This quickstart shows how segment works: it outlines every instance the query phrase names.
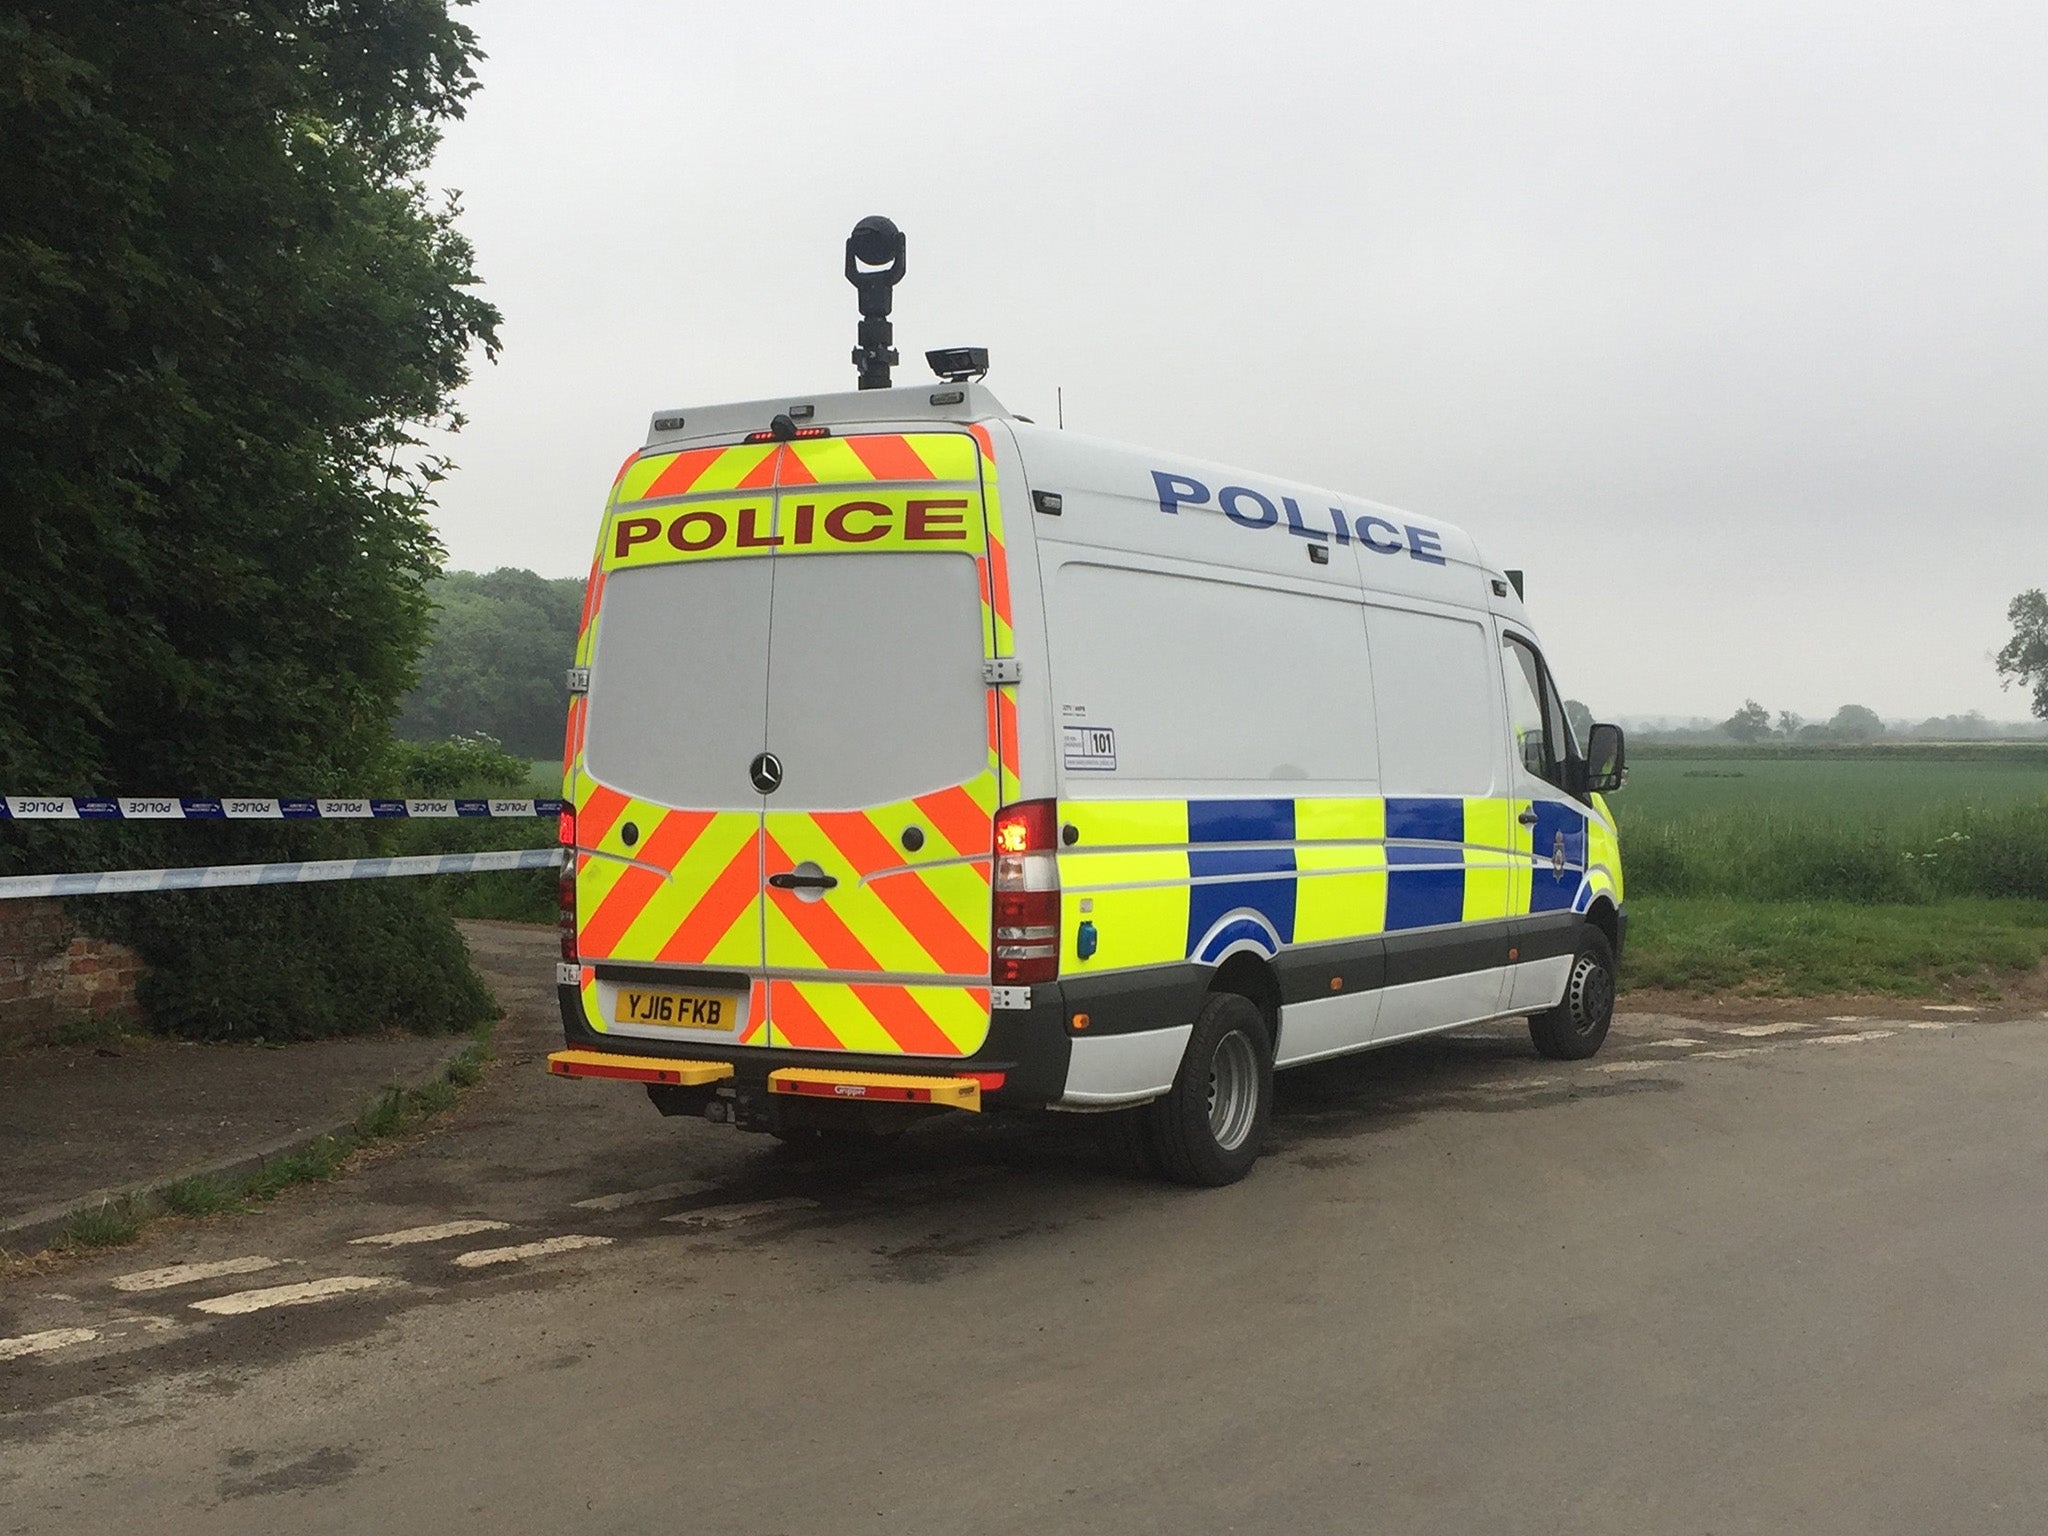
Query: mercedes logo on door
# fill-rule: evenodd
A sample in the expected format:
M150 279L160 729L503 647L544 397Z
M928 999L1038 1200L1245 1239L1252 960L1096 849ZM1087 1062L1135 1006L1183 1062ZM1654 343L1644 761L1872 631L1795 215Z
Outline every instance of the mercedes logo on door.
M764 751L752 761L749 772L752 783L759 793L765 796L774 793L783 781L783 766L773 753Z

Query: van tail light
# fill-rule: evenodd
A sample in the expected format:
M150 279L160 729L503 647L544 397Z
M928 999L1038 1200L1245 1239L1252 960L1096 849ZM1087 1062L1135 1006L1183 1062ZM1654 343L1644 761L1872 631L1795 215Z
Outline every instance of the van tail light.
M998 810L994 820L994 846L992 978L995 985L1050 982L1057 976L1060 948L1060 897L1055 835L1056 807L1052 799L1016 803Z
M564 810L560 817L558 837L564 851L558 886L558 926L561 960L575 964L578 959L576 884L576 823L574 810Z

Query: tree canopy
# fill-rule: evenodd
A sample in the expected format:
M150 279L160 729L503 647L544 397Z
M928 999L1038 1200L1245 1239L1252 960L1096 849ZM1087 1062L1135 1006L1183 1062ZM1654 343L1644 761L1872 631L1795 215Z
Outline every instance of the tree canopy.
M476 39L441 0L45 0L0 10L0 502L7 532L0 581L0 786L13 793L236 794L401 793L389 730L430 623L426 584L440 563L426 509L440 465L422 456L412 433L424 423L455 424L451 403L476 349L494 352L499 314L482 296L453 199L431 195L422 178L443 125L475 90ZM415 881L95 899L79 917L135 944L151 964L143 999L161 1026L189 1033L295 1037L394 1024L463 1028L493 1008L432 890ZM0 860L59 868L318 857L370 852L382 830L356 825L108 825L67 831L0 826Z
M1771 732L1771 717L1769 711L1753 699L1748 699L1738 711L1720 726L1720 730L1731 739L1742 742L1754 742L1769 736Z
M424 587L439 558L424 512L436 466L412 456L411 426L446 418L474 346L495 349L496 310L476 294L471 247L421 180L439 130L474 90L475 39L440 0L100 0L16 6L0 16L0 504L7 509L9 558L0 571L0 779L12 792L262 793L340 790L380 751L429 621Z
M429 587L435 610L432 637L421 661L419 684L406 700L397 728L403 736L420 742L481 734L497 739L508 751L529 759L557 755L561 751L567 703L564 674L572 661L585 586L579 578L543 578L528 570L507 568L487 573L449 572Z
M1996 657L1996 666L2007 686L2018 683L2031 689L2030 708L2036 716L2048 720L2048 594L2038 588L2019 594L2008 608L2008 621L2014 625L2014 636Z

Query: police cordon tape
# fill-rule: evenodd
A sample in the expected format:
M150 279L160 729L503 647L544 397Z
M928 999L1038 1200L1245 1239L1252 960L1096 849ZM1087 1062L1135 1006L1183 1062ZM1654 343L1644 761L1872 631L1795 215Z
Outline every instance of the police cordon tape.
M0 877L0 900L128 894L197 889L309 883L346 880L478 873L556 867L563 861L563 849L554 847L486 852L160 869L29 875Z
M568 807L563 799L397 798L127 797L68 796L62 797L0 796L0 820L206 820L417 819L484 818L517 819L557 816Z

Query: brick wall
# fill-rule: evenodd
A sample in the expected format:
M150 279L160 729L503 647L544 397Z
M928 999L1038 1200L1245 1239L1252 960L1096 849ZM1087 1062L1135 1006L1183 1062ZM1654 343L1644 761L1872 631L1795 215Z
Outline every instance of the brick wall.
M43 1034L70 1020L113 1013L138 1021L142 1015L134 991L145 967L139 957L124 945L82 935L60 902L54 900L0 901L0 1036L17 1037Z

